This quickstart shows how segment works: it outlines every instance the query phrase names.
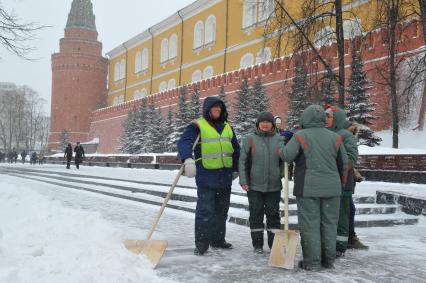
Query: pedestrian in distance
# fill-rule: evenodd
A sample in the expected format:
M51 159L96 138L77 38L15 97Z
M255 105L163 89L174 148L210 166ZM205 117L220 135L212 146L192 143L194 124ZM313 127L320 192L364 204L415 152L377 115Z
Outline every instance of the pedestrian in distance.
M38 154L40 155L38 157L39 165L42 165L44 163L45 159L43 152L42 151Z
M77 144L74 149L75 155L75 164L77 169L79 169L79 165L83 162L83 159L85 156L84 150L80 143L81 142L77 142Z
M25 150L23 150L20 155L21 155L21 160L24 165L25 163L25 161L27 154Z
M68 144L64 152L64 158L66 158L67 165L66 169L70 169L70 165L73 155L73 151L71 143L68 143Z
M178 143L178 154L184 165L184 175L188 177L195 177L197 188L197 202L195 216L195 247L194 254L202 255L210 248L231 249L232 245L225 240L227 214L229 209L232 180L238 177L238 160L240 152L240 148L235 133L227 120L228 114L225 103L216 97L207 97L203 104L202 117L192 122L187 126ZM200 134L200 142L196 145L193 155L192 148L194 143Z
M14 163L17 163L18 154L16 150L14 148L13 151L12 159Z
M343 127L346 121L346 111L335 106L327 105L325 106L326 118L326 128L327 128L340 136L348 156L348 176L346 184L342 188L340 204L339 220L337 230L336 253L336 257L342 257L346 251L349 237L350 204L355 187L354 170L354 166L356 165L358 157L358 148L357 141L353 134Z
M316 272L322 268L333 268L336 255L336 243L337 225L339 217L339 208L342 183L346 184L348 159L341 137L325 128L325 121L326 117L324 109L319 105L311 105L304 110L300 118L301 130L297 131L286 145L280 149L281 158L286 162L295 162L294 186L293 193L297 200L298 222L300 230L303 260L298 263L300 268Z
M34 151L31 155L30 160L30 164L32 165L36 165L37 161L37 153Z
M267 241L269 248L272 248L274 237L274 230L279 230L281 225L279 211L280 196L282 188L281 178L283 177L283 162L280 158L279 151L283 143L283 139L276 131L276 127L274 117L271 112L263 112L258 115L255 132L243 138L239 161L239 182L243 190L247 192L250 214L249 219L252 243L255 253L263 254L264 238L264 232L265 228L263 220L266 214L266 219Z

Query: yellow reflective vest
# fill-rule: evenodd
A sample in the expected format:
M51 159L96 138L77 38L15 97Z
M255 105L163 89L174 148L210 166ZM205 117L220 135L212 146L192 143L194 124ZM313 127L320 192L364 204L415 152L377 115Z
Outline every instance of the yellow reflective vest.
M200 130L201 142L201 158L197 159L197 161L201 159L203 167L206 169L211 169L232 168L233 163L232 161L232 157L234 150L231 141L233 137L233 132L231 126L226 122L223 130L220 135L214 127L206 120L206 119L203 118L196 120Z

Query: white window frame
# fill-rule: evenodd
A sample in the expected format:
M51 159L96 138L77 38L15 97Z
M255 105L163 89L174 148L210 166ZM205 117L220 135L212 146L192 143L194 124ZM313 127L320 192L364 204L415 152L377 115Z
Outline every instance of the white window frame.
M258 2L258 22L263 22L267 20L272 14L274 11L274 0L263 0Z
M263 48L261 48L258 52L256 56L256 64L266 63L272 59L272 55L271 48L267 47Z
M202 80L202 75L201 70L195 70L192 74L192 82L194 83Z
M175 33L171 35L169 41L169 50L168 57L169 55L169 60L177 58L177 45L178 39L176 34Z
M197 49L203 47L204 43L204 24L201 20L197 22L194 27L194 36L193 49Z
M203 79L205 80L210 78L213 77L214 73L214 71L213 67L209 65L210 66L205 67L203 71Z
M241 57L240 64L240 68L247 68L253 65L254 63L254 57L252 53L247 53Z
M362 34L361 21L358 17L354 19L345 20L343 21L344 39L351 39L357 36L363 35Z
M216 40L216 17L213 15L209 15L206 21L205 26L205 39L204 37L205 44L210 44L215 42Z
M168 40L167 38L163 38L161 42L160 57L160 63L164 63L167 62L168 58L169 46Z
M124 79L126 76L126 62L123 58L120 62L120 66L119 70L120 68L119 75L120 73L119 78L120 79Z
M314 42L315 47L318 48L319 48L326 45L331 45L334 41L335 43L335 36L334 29L330 26L325 26L317 32L316 31Z
M173 89L176 88L176 80L172 78L171 80L170 78L167 84L167 90Z
M256 21L257 11L257 0L244 0L243 5L243 12L242 27L243 29L248 28L254 25L255 25Z
M142 53L139 51L138 50L135 56L135 73L138 73L142 71Z
M162 92L167 91L168 87L168 85L166 81L162 81L159 86L159 92Z
M120 62L116 62L114 66L114 81L116 81L120 80Z
M146 48L144 48L142 52L142 58L141 67L142 71L144 71L148 70L149 60L148 55L149 57L148 49Z

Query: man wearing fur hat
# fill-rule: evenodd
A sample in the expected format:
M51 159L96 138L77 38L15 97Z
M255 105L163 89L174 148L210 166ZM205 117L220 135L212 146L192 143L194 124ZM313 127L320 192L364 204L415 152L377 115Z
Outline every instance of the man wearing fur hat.
M223 101L216 97L206 97L203 106L203 117L192 122L187 126L178 143L179 156L184 164L184 176L195 178L197 189L197 201L195 217L195 255L203 255L210 247L224 249L232 249L232 245L225 240L227 215L229 208L232 180L238 176L238 161L240 149L235 133L227 120L228 115L226 107ZM192 153L192 148L199 134L200 140Z
M280 192L282 188L281 180L283 169L283 163L278 154L280 146L283 142L283 138L276 133L276 127L274 117L271 112L261 112L257 119L255 131L243 139L239 162L239 181L242 188L247 192L250 214L249 218L251 233L252 243L255 253L263 254L264 236L264 228L263 219L266 214L266 225L268 244L269 248L272 247L274 236L273 229L280 229L280 219L279 212Z

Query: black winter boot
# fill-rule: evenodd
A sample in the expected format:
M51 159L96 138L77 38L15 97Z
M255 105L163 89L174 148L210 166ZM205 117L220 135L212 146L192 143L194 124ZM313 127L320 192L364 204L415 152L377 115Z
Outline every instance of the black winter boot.
M210 243L211 247L215 249L233 249L233 248L232 244L225 241L226 240L223 240L219 241L214 241Z
M195 246L196 246L194 250L194 254L197 255L202 255L208 250L209 246L209 242L207 241L195 241Z
M273 232L269 231L267 231L268 243L269 248L271 249L273 244L274 239L274 235L275 235Z
M263 239L253 239L252 242L254 250L254 252L259 254L263 254Z

